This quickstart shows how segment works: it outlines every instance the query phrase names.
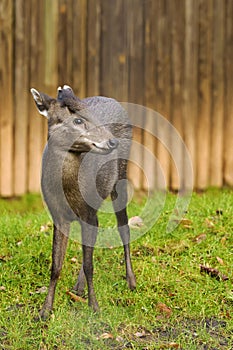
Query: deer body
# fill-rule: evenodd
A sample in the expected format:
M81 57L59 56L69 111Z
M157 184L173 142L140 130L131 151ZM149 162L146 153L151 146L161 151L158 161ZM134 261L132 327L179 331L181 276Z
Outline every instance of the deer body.
M71 222L76 220L80 221L82 232L83 263L74 289L78 295L83 295L86 279L88 288L88 303L96 311L98 307L93 285L93 250L97 236L98 226L97 212L103 200L110 194L112 200L117 219L119 232L124 246L126 269L126 276L129 287L134 290L136 284L134 274L131 266L129 245L130 237L126 210L127 198L126 177L127 165L132 135L131 126L125 111L115 100L102 97L96 97L79 100L74 94L70 87L65 86L58 89L57 99L52 98L33 89L31 91L40 113L48 118L48 141L43 154L42 167L42 177L41 181L43 197L53 218L54 227L51 277L47 296L40 314L41 318L46 318L53 306L54 295L57 282L62 267L69 235L69 230Z

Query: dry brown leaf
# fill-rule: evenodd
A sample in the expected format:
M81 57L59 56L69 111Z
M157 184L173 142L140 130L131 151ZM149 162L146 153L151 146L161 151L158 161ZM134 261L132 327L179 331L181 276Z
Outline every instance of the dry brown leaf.
M193 223L190 219L177 217L178 218L173 218L172 221L173 221L179 225L183 226L183 227L188 229L192 228L192 223Z
M41 294L46 293L48 288L46 287L48 286L42 286L42 287L37 289L35 293L37 294Z
M101 334L97 339L99 340L100 339L114 339L114 336L110 333L105 333Z
M6 291L6 287L4 286L0 286L0 291Z
M221 260L221 258L217 256L216 258L218 262L222 265L224 265L224 262L222 258Z
M151 260L153 263L157 263L157 260L155 256L152 256Z
M41 226L40 228L40 232L48 232L52 226L52 223L51 222L47 222L47 223Z
M229 278L225 275L224 275L216 269L202 265L200 265L200 268L201 272L205 272L206 273L212 277L216 278L216 279L224 281L229 280Z
M192 221L191 220L186 218L182 218L180 221L180 224L185 228L191 228L192 226Z
M39 346L39 349L42 350L48 350L48 347L43 343L42 342Z
M134 335L138 338L142 338L146 336L146 335L145 331L141 331L143 332L136 332Z
M69 291L66 291L66 294L69 295L72 300L76 302L84 302L82 303L86 302L86 299L83 298Z
M0 261L5 262L9 261L12 257L13 256L10 256L0 255Z
M116 339L117 342L123 342L124 340L125 339L120 336L117 336Z
M194 238L194 241L198 243L200 243L204 240L206 239L207 235L203 233L199 235Z
M166 304L162 303L158 303L157 306L157 310L158 308L159 313L163 314L165 317L169 318L171 316L172 312L171 308L169 308Z
M160 349L167 349L174 348L179 349L180 347L181 346L177 343L172 342L167 344L162 344L160 345Z
M207 218L205 220L205 224L206 224L208 228L213 228L214 226L214 225L213 221L212 221Z
M133 216L135 217L131 217L128 221L129 226L132 228L139 228L143 226L143 222L142 218L138 216Z
M222 237L221 242L222 245L225 245L227 239L224 235L224 237Z

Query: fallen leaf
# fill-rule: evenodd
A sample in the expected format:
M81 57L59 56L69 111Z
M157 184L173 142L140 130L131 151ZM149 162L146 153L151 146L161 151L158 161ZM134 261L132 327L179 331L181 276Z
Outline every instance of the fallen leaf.
M224 281L229 280L229 278L225 275L224 275L216 269L202 265L200 265L200 268L201 272L205 272L206 273L212 277L216 278L216 279Z
M192 223L193 223L191 219L190 221L190 219L178 216L177 217L173 217L172 220L174 222L178 224L183 226L184 227L190 228L192 227Z
M12 258L12 256L10 256L0 255L0 261L5 262L6 262Z
M198 243L198 244L202 242L202 241L206 239L207 235L203 233L199 235L194 238L194 241Z
M48 347L43 343L42 342L39 346L39 349L42 350L48 350Z
M121 336L117 336L116 339L117 342L123 342L124 340Z
M69 295L72 300L76 302L84 302L82 303L86 302L86 299L83 298L69 291L66 291L66 294Z
M53 223L49 222L45 224L40 227L40 232L45 232L45 233L49 231L52 226L52 224Z
M9 311L17 310L22 308L26 305L21 303L15 303L17 304L13 304L9 306L6 310Z
M192 221L191 220L186 218L182 218L180 221L180 224L185 228L192 228Z
M35 293L40 294L46 293L48 288L45 286L40 287L42 288L37 289Z
M138 216L133 216L135 217L131 217L128 221L129 226L132 228L139 228L143 226L143 222L142 218L141 218Z
M157 260L155 256L152 256L151 260L153 263L157 263Z
M146 336L146 335L145 331L141 332L136 332L134 335L138 338L142 338Z
M179 348L179 344L173 342L169 344L169 348L170 347L178 349Z
M4 286L0 286L0 291L6 291L6 287Z
M226 310L220 313L220 314L223 318L232 319L232 318L231 314L229 310Z
M166 304L162 303L158 303L157 306L158 311L162 314L168 318L171 316L172 312L171 308L169 308Z
M222 245L225 245L227 239L224 235L224 237L222 237L221 242Z
M214 225L213 221L212 221L207 218L205 220L205 224L206 224L208 228L213 228L214 226Z
M34 292L30 292L30 295L38 294L42 294L47 292L48 288L45 286L41 286L43 287L39 288Z
M77 262L77 258L74 257L69 260L73 263L76 263Z
M177 343L172 342L172 343L165 344L161 344L160 347L160 349L167 349L174 348L179 349L180 347L181 346Z
M110 333L105 333L101 334L98 338L97 336L98 341L100 339L114 339L114 336Z
M221 258L217 256L216 258L218 262L222 265L224 265L224 262L222 258L221 260Z
M193 227L190 225L183 225L184 228L191 229Z
M111 250L114 248L109 242L106 242L106 247Z

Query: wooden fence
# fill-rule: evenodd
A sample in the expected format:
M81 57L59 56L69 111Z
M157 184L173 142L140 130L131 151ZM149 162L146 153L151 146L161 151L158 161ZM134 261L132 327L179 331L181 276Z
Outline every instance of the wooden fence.
M39 191L41 155L46 139L46 123L37 113L29 92L30 86L54 96L58 85L69 83L80 97L95 95L104 95L113 97L121 101L126 101L146 106L159 112L178 129L189 151L193 166L195 188L203 189L209 186L233 185L233 0L29 0L0 0L0 195L5 196L20 195L28 191ZM182 174L178 174L171 156L162 143L141 129L135 127L134 138L154 153L157 160L155 164L148 163L143 151L137 154L138 161L146 167L156 186L158 171L156 163L160 164L167 187L175 189L181 186L181 180L190 177L186 172L185 162L180 146L175 151ZM132 163L128 173L136 188L143 188L147 186L142 170Z

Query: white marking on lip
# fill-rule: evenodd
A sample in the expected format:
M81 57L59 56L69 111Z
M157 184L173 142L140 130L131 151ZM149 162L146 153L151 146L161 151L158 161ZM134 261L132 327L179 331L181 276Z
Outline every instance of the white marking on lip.
M103 142L97 143L99 142L95 142L91 143L97 148L102 149L108 149L108 147L105 147L105 143Z

